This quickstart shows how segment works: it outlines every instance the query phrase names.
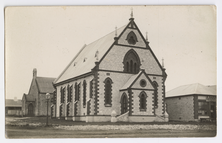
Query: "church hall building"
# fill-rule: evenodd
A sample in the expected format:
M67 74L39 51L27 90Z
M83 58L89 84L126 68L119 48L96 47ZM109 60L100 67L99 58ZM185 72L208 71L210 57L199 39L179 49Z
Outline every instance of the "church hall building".
M56 90L54 97L56 101L55 117L61 119L77 121L96 122L116 122L120 121L131 122L164 122L168 121L168 116L165 110L165 82L167 75L164 68L161 65L149 45L147 38L144 38L135 22L131 12L131 17L128 24L87 45L84 46L63 71L54 82L54 86Z

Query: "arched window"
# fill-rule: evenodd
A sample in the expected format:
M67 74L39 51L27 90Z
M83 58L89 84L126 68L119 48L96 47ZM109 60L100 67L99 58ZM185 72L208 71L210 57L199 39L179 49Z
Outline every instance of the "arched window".
M128 101L126 93L123 93L122 97L121 98L121 114L123 114L127 112L128 110Z
M83 106L85 109L86 101L86 81L84 79L83 84Z
M156 81L154 81L153 84L155 90L154 91L154 106L157 107L158 105L158 90L157 92L158 88L158 85Z
M75 84L75 101L79 100L79 87L80 87L76 82Z
M137 38L134 32L132 30L127 36L126 40L127 40L129 44L133 45L137 44L135 43L138 42Z
M146 111L147 107L146 108L147 104L146 102L147 102L146 98L147 100L147 96L145 92L143 91L142 91L139 96L140 100L139 104L140 102L140 111Z
M111 98L112 92L112 83L113 83L111 79L110 78L106 78L104 82L105 84L105 106L111 106L111 102L112 102L111 100L112 96Z
M123 61L124 67L124 72L131 73L138 73L140 69L140 65L141 65L139 57L136 52L132 49L128 51L125 56Z

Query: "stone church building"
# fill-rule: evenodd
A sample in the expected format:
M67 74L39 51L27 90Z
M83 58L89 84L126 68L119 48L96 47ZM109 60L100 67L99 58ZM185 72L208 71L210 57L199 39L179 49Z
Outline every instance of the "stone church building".
M23 94L22 101L22 111L23 115L28 116L46 116L47 114L47 106L46 97L46 93L50 93L51 97L53 97L53 93L55 90L52 83L55 79L56 78L42 77L38 77L37 74L37 69L33 69L33 77L29 90L28 94ZM49 100L48 105L48 115L51 115L51 108L53 108L53 105L51 105L51 100Z
M138 122L155 122L168 121L168 116L165 111L165 82L167 75L164 69L154 54L149 44L148 39L143 37L131 13L131 17L128 24L97 40L88 45L83 46L83 47L54 82L56 92L54 96L56 99L55 118L77 121L96 122L109 122L113 119L113 121Z

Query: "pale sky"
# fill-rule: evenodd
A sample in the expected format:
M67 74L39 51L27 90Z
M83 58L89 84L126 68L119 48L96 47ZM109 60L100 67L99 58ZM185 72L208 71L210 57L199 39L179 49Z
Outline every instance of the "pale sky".
M31 84L33 68L37 68L37 75L43 77L58 77L59 75L82 47L85 44L89 44L94 41L115 30L115 27L121 27L129 22L131 8L133 8L133 12L136 23L143 35L148 31L148 38L151 48L161 64L164 57L164 63L168 76L166 80L166 92L179 86L187 84L200 83L204 85L216 85L216 12L215 7L211 6L119 6L93 7L85 6L75 7L11 7L6 9L5 22L6 38L5 42L6 82L6 99L12 99L16 97L21 100L23 93L28 93Z

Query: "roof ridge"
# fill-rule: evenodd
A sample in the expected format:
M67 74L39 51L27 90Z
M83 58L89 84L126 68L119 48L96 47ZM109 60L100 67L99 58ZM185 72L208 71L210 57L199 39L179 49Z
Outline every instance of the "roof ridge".
M38 76L35 78L48 78L57 79L54 77L42 77Z

